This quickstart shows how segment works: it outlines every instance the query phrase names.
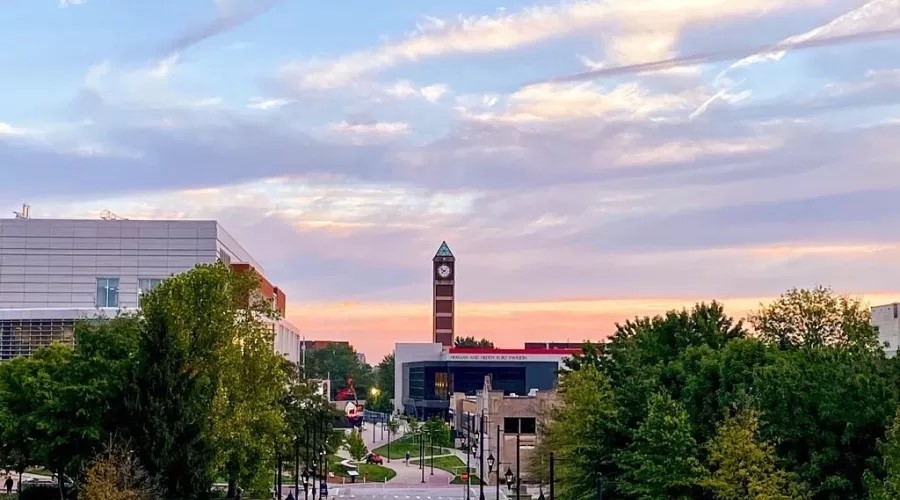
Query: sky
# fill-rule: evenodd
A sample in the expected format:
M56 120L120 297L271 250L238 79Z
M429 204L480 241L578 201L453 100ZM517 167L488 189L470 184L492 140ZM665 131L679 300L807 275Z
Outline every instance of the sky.
M0 144L0 206L12 211L27 200L35 217L98 217L104 208L126 218L218 219L263 265L269 278L288 293L288 317L310 339L347 339L375 363L398 342L431 340L431 258L445 239L457 257L457 335L491 338L499 347L517 347L527 340L597 340L613 332L617 321L719 299L739 319L791 287L825 285L875 305L900 300L900 0L572 0L568 1L418 0L307 2L292 0L0 0Z

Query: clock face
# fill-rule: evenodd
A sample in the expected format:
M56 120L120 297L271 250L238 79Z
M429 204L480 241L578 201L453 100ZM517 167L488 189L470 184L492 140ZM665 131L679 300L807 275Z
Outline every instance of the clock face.
M444 264L443 264L438 267L437 272L438 276L444 279L445 279L449 278L452 273L451 269L448 265Z

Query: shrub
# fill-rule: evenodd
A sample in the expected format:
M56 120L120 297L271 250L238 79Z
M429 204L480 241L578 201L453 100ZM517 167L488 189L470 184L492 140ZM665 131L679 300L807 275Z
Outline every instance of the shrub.
M155 500L162 497L159 489L129 451L122 447L109 445L104 452L99 455L90 463L85 472L84 480L79 492L81 500Z
M59 491L57 486L51 485L36 485L34 486L23 486L22 492L18 496L19 500L59 500Z

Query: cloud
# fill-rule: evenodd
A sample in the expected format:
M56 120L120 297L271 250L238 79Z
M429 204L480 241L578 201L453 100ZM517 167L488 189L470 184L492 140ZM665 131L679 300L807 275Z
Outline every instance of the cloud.
M230 0L216 1L219 14L216 18L206 23L192 28L166 44L162 52L165 55L182 52L204 41L234 29L246 23L267 12L279 4L282 0L262 0L252 1Z
M27 130L22 128L16 127L8 123L0 122L0 138L7 136L7 137L14 136L21 136L26 134Z
M745 68L761 62L780 60L791 48L803 48L807 46L822 46L810 44L818 39L824 43L832 42L837 43L856 41L856 37L864 37L868 34L877 35L885 31L884 36L893 36L892 30L900 27L900 18L896 15L900 8L900 0L871 0L859 7L839 16L826 24L800 34L786 38L774 45L773 50L762 52L745 57L731 65L727 70L718 76L717 80L723 78L728 72L740 68Z
M374 134L379 135L383 134L387 135L402 134L406 134L409 128L408 123L396 122L383 122L361 123L351 123L344 121L330 125L329 129L336 133L359 134Z
M84 4L86 0L59 0L59 5L61 8L65 8L71 6L76 6Z
M431 103L437 103L449 90L448 86L444 84L434 84L418 87L408 80L399 80L383 88L384 93L389 96L398 99L422 98Z
M180 60L180 54L176 52L163 59L159 60L153 67L148 70L147 74L153 78L163 80L171 76L173 70Z
M292 100L279 98L267 99L258 97L254 97L247 105L248 108L257 110L266 111L279 109L293 102Z
M568 120L592 117L603 117L607 119L659 117L681 111L692 109L707 96L693 89L677 94L652 93L636 82L617 85L609 90L591 83L579 84L538 84L526 87L508 96L506 109L499 112L495 111L478 114L470 114L466 109L462 109L464 115L477 120L496 122L519 123L550 120Z
M350 84L365 75L400 65L453 54L482 54L515 49L558 38L574 35L596 37L599 30L608 40L607 58L622 64L628 64L672 56L679 36L686 27L730 19L760 15L786 7L781 0L753 0L745 2L724 2L720 0L653 0L642 2L578 0L553 6L531 7L514 13L498 12L495 16L464 17L454 20L429 18L406 38L388 42L376 49L351 53L332 60L308 61L291 63L282 68L286 77L295 87L303 89L323 89ZM791 9L821 4L821 0L803 0L790 3Z

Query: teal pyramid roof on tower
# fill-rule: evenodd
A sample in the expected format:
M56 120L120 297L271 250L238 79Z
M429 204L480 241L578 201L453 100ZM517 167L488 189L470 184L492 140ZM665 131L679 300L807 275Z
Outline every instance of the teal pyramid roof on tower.
M449 247L445 241L443 241L438 250L435 256L438 257L454 257Z

